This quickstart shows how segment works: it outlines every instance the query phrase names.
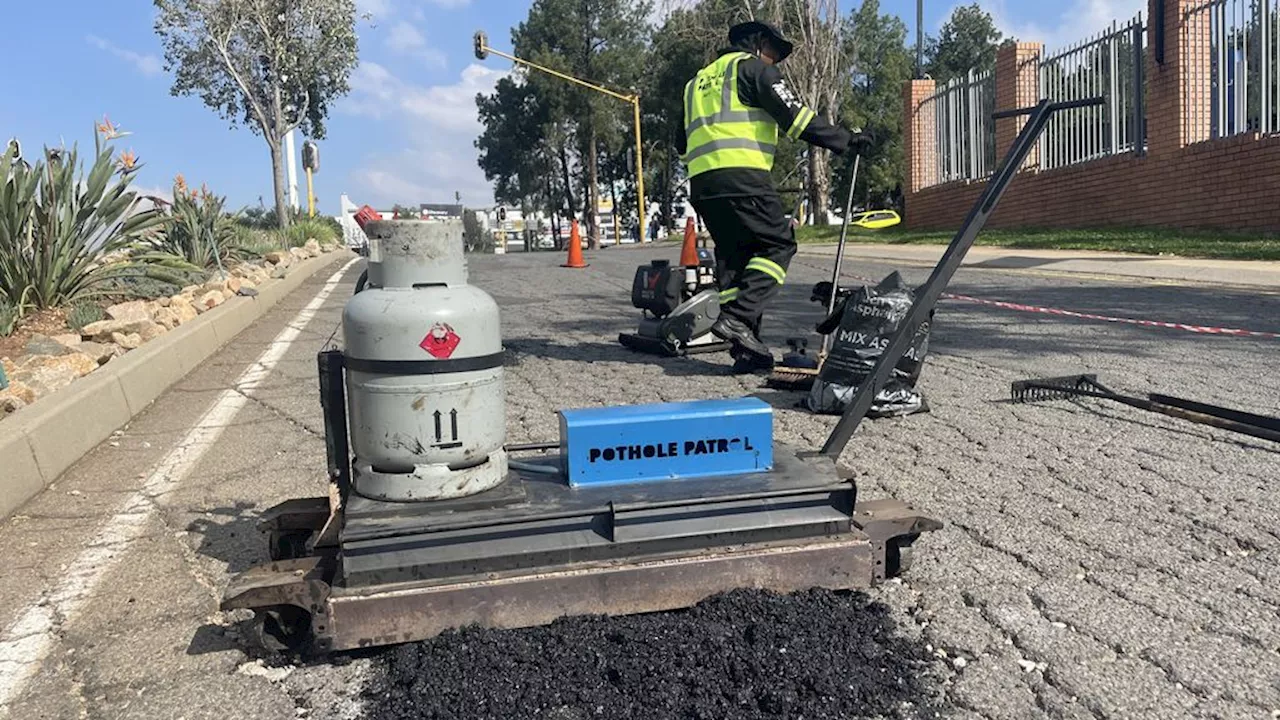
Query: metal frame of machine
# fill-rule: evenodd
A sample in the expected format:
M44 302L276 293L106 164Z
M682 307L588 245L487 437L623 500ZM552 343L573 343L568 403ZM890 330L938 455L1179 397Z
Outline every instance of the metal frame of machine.
M271 562L233 577L222 602L223 610L254 609L267 648L328 652L418 640L470 624L510 628L548 623L564 615L641 613L688 607L712 595L745 586L788 592L814 587L841 589L866 588L909 567L914 540L942 526L897 500L858 502L856 484L828 458L803 458L793 449L777 446L771 473L606 487L571 488L557 476L558 464L543 464L544 473L513 469L505 484L478 496L418 504L380 502L361 497L352 489L341 350L326 350L318 358L329 467L337 497L288 501L265 514L261 525L270 532Z
M267 646L325 652L421 640L460 626L516 627L543 624L567 615L640 613L687 607L717 593L748 586L786 593L813 587L862 589L897 574L910 564L911 548L920 535L942 526L895 499L860 503L852 474L836 462L912 339L906 329L894 339L819 453L777 446L771 473L605 487L570 488L555 464L514 463L504 483L479 495L424 503L389 503L366 499L354 491L344 375L345 355L336 349L319 353L318 364L331 488L331 497L290 501L268 511L261 524L271 533L271 562L233 577L220 607L253 610ZM1015 113L1032 115L999 171L925 287L903 328L913 328L930 312L1053 111L1091 103L1047 103Z

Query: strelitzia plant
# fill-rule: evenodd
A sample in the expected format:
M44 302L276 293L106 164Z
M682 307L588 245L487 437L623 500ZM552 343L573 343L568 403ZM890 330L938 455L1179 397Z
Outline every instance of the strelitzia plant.
M44 148L43 157L32 166L17 156L16 146L11 145L0 158L0 289L0 295L22 315L27 312L63 306L100 293L102 283L127 275L152 274L143 262L107 263L102 260L152 239L169 221L157 208L142 209L143 198L129 188L143 166L131 151L117 158L110 142L127 135L106 120L95 127L94 160L86 175L77 148Z

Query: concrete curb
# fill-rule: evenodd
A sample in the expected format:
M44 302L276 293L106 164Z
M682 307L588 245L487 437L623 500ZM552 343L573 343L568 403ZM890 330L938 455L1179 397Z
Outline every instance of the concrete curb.
M350 252L340 251L312 258L294 267L284 278L261 287L256 297L237 297L133 351L46 397L0 424L0 521L8 516L56 480L66 470L235 337L318 272L352 256Z
M962 266L967 268L1034 272L1167 282L1178 284L1211 285L1242 287L1280 288L1280 262L1202 259L1090 251L1040 250L979 246L971 249ZM847 247L847 257L877 262L935 266L947 248L940 245L912 245L908 246L855 243ZM811 257L829 257L836 253L836 244L801 244L799 254Z

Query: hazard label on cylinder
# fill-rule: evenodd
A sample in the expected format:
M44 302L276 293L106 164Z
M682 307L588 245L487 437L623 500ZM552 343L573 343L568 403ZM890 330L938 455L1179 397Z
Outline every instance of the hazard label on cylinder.
M436 323L421 342L419 347L439 359L447 359L452 355L462 340L450 325L443 323Z

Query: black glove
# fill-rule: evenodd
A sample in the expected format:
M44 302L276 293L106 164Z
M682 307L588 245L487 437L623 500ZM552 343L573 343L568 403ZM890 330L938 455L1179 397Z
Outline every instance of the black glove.
M875 138L869 133L865 132L858 128L854 128L850 130L851 138L849 146L849 151L859 154L864 154L873 146Z

